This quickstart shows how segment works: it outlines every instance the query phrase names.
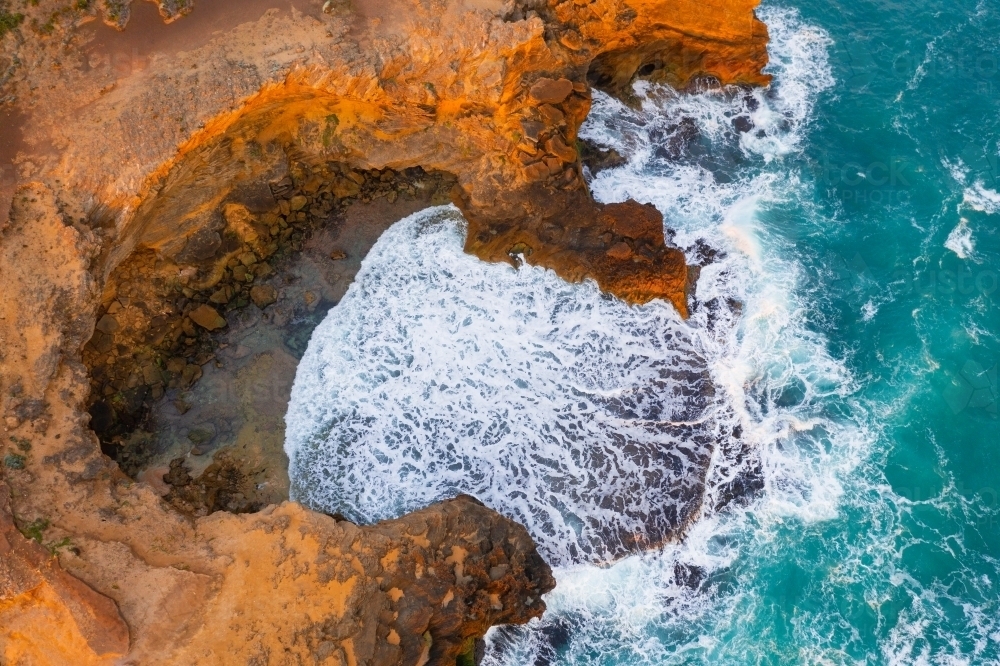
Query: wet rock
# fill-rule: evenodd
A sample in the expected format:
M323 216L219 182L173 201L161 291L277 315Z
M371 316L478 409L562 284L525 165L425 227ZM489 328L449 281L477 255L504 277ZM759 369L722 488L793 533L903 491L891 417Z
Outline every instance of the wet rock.
M211 306L204 304L191 311L188 316L196 324L207 330L212 331L225 327L227 324L226 320Z
M259 285L253 287L250 291L250 297L256 306L262 309L276 302L278 297L276 289L269 285Z
M595 202L583 191L553 192L538 184L540 191L536 200L546 202L529 218L525 218L520 226L497 227L468 210L463 211L469 223L466 250L484 260L517 263L511 256L515 247L531 247L533 252L522 255L528 263L552 269L565 279L576 281L589 277L595 279L602 290L631 303L644 303L657 298L669 300L683 316L687 316L688 271L683 253L666 245L662 216L654 207L630 201L619 204L602 204ZM551 235L554 228L573 229L573 234ZM551 157L561 169L562 161ZM616 248L610 254L606 248Z
M590 170L594 174L606 169L619 167L627 164L627 159L622 156L613 148L605 149L588 140L581 139L577 142L580 149L580 154L581 160Z
M735 130L740 133L746 133L752 130L754 126L752 120L747 116L741 115L733 118L732 123Z
M545 104L558 104L564 101L573 91L573 82L565 78L555 79L545 78L541 78L532 85L529 92L530 96L537 102Z

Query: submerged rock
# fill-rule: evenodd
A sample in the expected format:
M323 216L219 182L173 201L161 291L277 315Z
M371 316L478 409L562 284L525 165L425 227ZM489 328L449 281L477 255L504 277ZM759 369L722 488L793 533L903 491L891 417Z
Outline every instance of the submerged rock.
M259 285L253 287L250 291L250 296L255 305L262 309L276 302L279 297L275 288L269 285Z
M226 326L226 320L211 306L204 304L191 311L188 315L194 323L210 331L218 329Z

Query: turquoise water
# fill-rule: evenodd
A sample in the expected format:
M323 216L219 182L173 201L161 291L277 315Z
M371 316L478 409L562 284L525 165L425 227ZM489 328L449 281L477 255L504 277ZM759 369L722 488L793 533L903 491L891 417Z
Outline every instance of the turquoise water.
M480 500L523 521L555 566L557 583L544 618L523 629L493 631L486 664L1000 664L1000 439L998 369L1000 332L1000 6L977 3L766 2L759 13L772 32L770 90L709 92L688 97L640 83L643 108L637 112L599 94L582 134L629 157L628 166L600 173L590 185L604 202L634 198L657 205L691 262L705 261L691 319L686 323L658 305L633 310L603 301L591 285L566 286L539 269L484 266L461 253L461 225L452 210L406 220L388 233L409 242L377 244L348 294L313 337L293 392L289 423L293 483L360 473L372 482L362 498L315 486L297 491L323 510L351 509L374 519L434 501L473 479ZM503 461L509 479L529 479L530 493L518 495L496 481L479 427L496 412L496 395L508 396L526 432L535 432L554 417L538 404L562 405L561 372L546 368L508 388L506 365L533 350L572 366L574 340L560 329L620 341L605 347L608 374L627 379L633 356L674 364L658 342L663 332L684 353L703 360L716 392L697 420L716 440L699 514L682 542L606 565L560 551L586 506L570 505L575 496L536 469L551 467L567 442L526 442L522 460ZM326 435L346 418L358 426L356 443L310 453L312 470L296 468L296 455L317 427ZM724 488L736 476L761 490L726 504ZM416 413L433 415L434 429L423 434ZM662 403L679 414L683 406L664 393ZM560 508L541 516L539 502Z
M666 612L630 635L635 644L603 653L567 650L566 663L765 663L1000 663L1000 446L997 416L1000 313L997 308L1000 249L997 157L1000 153L1000 6L989 3L797 2L797 16L765 8L763 16L822 31L832 85L818 92L795 148L770 160L747 154L745 164L725 166L725 177L739 179L765 172L799 182L753 209L760 254L787 263L796 274L790 291L804 312L804 330L819 335L846 372L835 392L805 397L825 419L854 426L824 438L822 454L804 456L838 466L834 492L823 498L805 493L798 511L775 511L765 499L736 528L723 529L730 560L714 569L702 588L712 608ZM777 380L770 392L802 383ZM789 83L783 71L775 85Z
M800 20L823 29L831 40L828 50L834 85L820 94L800 153L785 161L788 168L802 175L807 200L762 207L757 217L777 252L790 254L802 268L801 291L809 295L809 327L822 334L857 382L854 414L871 432L854 469L840 477L844 488L833 518L814 521L786 520L765 538L756 535L726 571L727 584L742 591L728 618L706 622L702 630L720 643L702 652L672 655L676 661L718 660L733 663L996 663L1000 658L1000 443L997 416L1000 311L997 307L1000 249L997 157L1000 137L1000 5L985 2L851 3L799 3Z

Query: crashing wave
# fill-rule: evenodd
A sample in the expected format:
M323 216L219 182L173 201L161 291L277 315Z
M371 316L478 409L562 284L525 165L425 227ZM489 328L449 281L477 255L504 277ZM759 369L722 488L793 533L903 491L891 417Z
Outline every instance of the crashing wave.
M287 421L293 497L311 506L361 522L391 518L458 493L468 493L527 526L544 554L557 563L606 560L665 541L683 527L699 508L713 437L708 428L712 390L702 357L673 306L660 302L634 307L602 294L593 283L569 284L545 269L484 263L463 252L464 224L456 208L424 210L396 224L375 244L347 295L316 331L297 374Z

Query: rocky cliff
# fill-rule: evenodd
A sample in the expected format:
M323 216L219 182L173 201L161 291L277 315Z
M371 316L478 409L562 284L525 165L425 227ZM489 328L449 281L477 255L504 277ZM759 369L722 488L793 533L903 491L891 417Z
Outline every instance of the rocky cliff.
M393 191L385 176L421 167L469 219L467 249L486 260L537 263L571 280L595 279L603 289L636 303L665 297L685 314L688 273L681 253L665 245L660 214L634 203L603 205L591 201L583 180L576 138L594 87L627 97L629 82L643 76L681 87L766 83L766 29L753 15L754 0L703 3L655 0L452 0L251 2L190 9L190 3L158 3L171 25L139 22L148 5L73 3L44 0L19 10L0 2L0 95L7 105L1 139L0 201L9 214L0 216L0 410L2 414L0 513L0 652L9 663L134 663L289 663L311 659L328 664L450 663L492 624L527 621L545 608L539 598L554 582L523 529L465 497L387 523L361 528L284 502L253 513L181 512L150 484L133 481L105 454L89 426L98 397L153 396L176 382L194 381L211 357L199 348L230 301L267 305L274 293L259 290L265 264L304 241L299 228L350 203L427 182L414 176ZM142 301L120 290L138 256L151 258ZM96 21L98 11L125 32L117 33ZM137 313L128 331L117 309ZM95 376L120 365L124 375Z

